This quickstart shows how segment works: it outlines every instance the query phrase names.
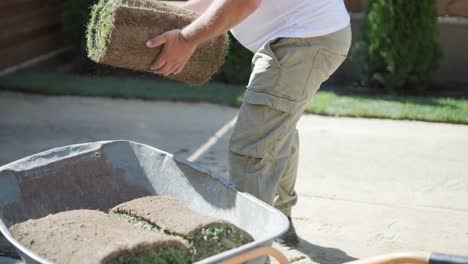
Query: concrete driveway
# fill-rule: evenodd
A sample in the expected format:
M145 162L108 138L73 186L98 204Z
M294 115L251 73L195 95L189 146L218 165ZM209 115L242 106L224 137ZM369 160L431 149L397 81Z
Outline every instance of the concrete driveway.
M416 250L463 254L468 255L468 126L417 122L368 119L336 118L305 115L299 123L301 142L301 155L297 190L300 198L298 205L293 214L301 242L297 250L281 247L293 263L340 263L359 258L398 251ZM231 126L238 109L202 103L198 104L101 99L78 97L48 97L0 92L0 165L4 164L34 153L63 145L100 140L127 139L145 143L193 160L217 172L226 173L227 145Z

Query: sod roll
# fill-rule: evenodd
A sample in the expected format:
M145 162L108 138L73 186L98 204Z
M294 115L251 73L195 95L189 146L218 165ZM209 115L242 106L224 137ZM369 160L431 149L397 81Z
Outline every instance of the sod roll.
M150 39L163 33L175 29L181 29L197 18L196 14L188 10L154 0L101 0L93 6L87 32L87 44L88 56L95 62L122 68L156 73L150 70L150 66L161 51L162 47L148 48L145 43ZM197 86L207 82L223 63L224 59L224 52L227 41L227 35L225 34L199 45L182 72L165 77L185 82Z
M116 264L133 263L173 263L182 264L189 263L187 243L179 238L153 232L148 232L98 211L88 210L74 210L51 215L35 220L29 220L15 225L10 228L12 235L22 244L42 257L57 264L66 263L112 263Z
M197 261L243 245L254 240L248 233L228 222L202 215L193 211L173 198L157 196L149 196L130 201L119 205L111 209L111 213L131 223L147 229L158 230L170 234L180 236L186 239L190 242L192 261Z

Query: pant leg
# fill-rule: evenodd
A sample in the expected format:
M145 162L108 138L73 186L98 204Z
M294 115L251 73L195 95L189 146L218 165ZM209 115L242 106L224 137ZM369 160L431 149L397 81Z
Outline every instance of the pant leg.
M231 180L235 183L240 191L248 192L269 204L273 204L274 196L279 193L277 204L285 213L290 214L291 208L295 201L294 185L297 173L298 145L298 139L296 125L306 106L320 86L335 71L345 58L350 44L350 27L326 36L310 38L287 38L265 44L253 57L253 69L235 127L229 145L229 172Z
M286 169L290 158L289 158L293 137L289 136L294 129L295 123L294 116L267 106L244 103L241 107L236 125L230 141L229 162L229 174L231 179L240 191L247 192L253 195L271 205L276 194L280 180Z
M297 195L295 191L295 184L297 176L299 156L299 135L297 129L294 129L292 136L293 137L290 151L290 155L287 163L285 171L280 179L280 182L277 190L277 194L274 201L274 207L281 211L287 216L291 216L292 207L296 205L297 201Z

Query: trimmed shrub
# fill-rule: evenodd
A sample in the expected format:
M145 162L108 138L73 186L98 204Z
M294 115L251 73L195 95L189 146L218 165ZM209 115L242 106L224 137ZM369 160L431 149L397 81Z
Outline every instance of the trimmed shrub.
M86 28L90 17L90 13L91 7L95 0L66 0L64 4L64 11L62 19L62 29L65 43L73 47L76 55L80 56L80 60L87 60L86 47Z
M91 8L97 0L65 0L64 6L64 10L62 18L62 32L65 43L73 48L72 52L78 60L77 67L79 72L84 73L88 73L100 75L107 75L117 70L107 65L99 65L90 60L87 55L86 42L86 36L87 26L90 18Z
M222 80L227 83L236 84L244 84L244 85L248 83L251 70L251 61L253 56L252 52L244 47L229 33L229 45L226 57L225 62L221 68L219 74Z
M392 91L403 89L423 90L429 86L435 73L438 68L441 57L441 51L438 43L437 14L434 1L430 0L415 1L401 0L370 0L367 13L363 22L361 35L353 50L353 59L362 65L361 78L362 85L382 88Z

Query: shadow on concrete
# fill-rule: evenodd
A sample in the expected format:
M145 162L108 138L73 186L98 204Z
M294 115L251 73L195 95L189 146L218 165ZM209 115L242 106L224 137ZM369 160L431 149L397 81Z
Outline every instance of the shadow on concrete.
M351 261L358 259L350 256L345 252L341 250L336 248L326 247L321 246L312 244L305 240L299 237L299 244L295 249L304 254L308 256L314 263L325 264L330 264L345 263Z

